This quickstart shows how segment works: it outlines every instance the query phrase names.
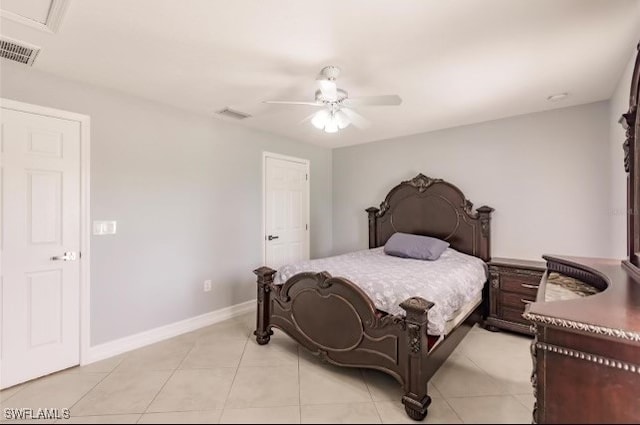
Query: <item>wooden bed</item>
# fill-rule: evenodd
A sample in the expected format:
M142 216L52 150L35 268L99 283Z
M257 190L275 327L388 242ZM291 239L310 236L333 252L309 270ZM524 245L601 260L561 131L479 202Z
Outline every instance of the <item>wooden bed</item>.
M273 327L280 329L320 358L336 365L377 369L394 377L403 387L405 393L401 400L407 413L412 419L421 420L425 417L431 400L427 392L427 382L444 362L473 325L482 318L483 304L474 310L439 342L431 348L427 334L428 311L435 304L418 296L407 299L399 306L407 313L403 315L389 315L376 309L374 303L358 286L346 279L325 272L296 274L282 285L274 284L275 270L264 266L254 271L257 276L257 328L254 333L259 344L269 343ZM400 232L433 236L448 241L454 249L480 258L486 262L490 260L490 224L492 208L484 206L473 212L471 203L457 187L443 180L435 179L420 174L411 180L402 182L390 191L379 208L367 208L369 227L369 248L382 247L393 233Z

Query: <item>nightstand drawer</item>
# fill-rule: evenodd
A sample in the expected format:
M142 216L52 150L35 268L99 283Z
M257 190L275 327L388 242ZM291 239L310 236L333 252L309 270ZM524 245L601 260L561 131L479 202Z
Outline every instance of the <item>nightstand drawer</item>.
M506 291L519 293L530 297L535 300L542 275L542 272L538 275L530 275L510 273L505 273L500 276L500 285L502 290Z
M533 296L507 292L501 292L499 295L499 299L501 307L514 309L524 311L525 306L531 302L535 301L535 295Z
M495 331L503 329L527 334L531 334L530 323L522 317L527 304L535 301L540 283L545 270L545 264L541 262L502 258L494 258L489 265L490 276L489 299L489 307L485 321L485 327L490 330Z
M531 323L522 317L523 309L519 310L508 308L502 308L502 318L505 320L518 323L525 324L529 324Z

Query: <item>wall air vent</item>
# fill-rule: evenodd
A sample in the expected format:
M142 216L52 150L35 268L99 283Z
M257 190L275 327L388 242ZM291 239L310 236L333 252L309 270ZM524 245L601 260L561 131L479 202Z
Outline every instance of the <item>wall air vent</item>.
M0 57L20 63L31 66L40 50L38 47L14 40L4 37L0 37Z
M225 109L215 112L219 115L230 118L238 120L246 119L252 116L249 114L230 109L231 108L223 108Z

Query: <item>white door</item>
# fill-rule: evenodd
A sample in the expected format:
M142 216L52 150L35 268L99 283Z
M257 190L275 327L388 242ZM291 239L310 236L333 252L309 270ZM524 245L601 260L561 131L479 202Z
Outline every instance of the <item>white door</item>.
M2 282L1 303L2 309L0 389L79 364L80 236L80 122L2 109L0 149L1 207L1 276Z
M304 160L286 159L279 157L272 157L266 154L265 161L265 255L266 265L272 268L277 268L283 265L309 258L309 163Z

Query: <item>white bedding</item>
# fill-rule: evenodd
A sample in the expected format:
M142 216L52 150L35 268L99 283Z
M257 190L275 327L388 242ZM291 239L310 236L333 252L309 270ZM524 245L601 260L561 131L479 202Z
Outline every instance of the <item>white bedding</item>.
M458 310L478 297L487 278L485 264L479 258L464 254L449 248L435 261L407 259L386 255L381 247L320 259L310 260L284 266L279 269L275 277L275 284L282 284L294 275L303 272L314 272L327 271L333 276L345 277L359 286L373 301L377 308L390 314L405 314L398 304L413 296L419 296L434 303L428 314L428 333L432 335L443 335L447 333L446 322L454 318Z

